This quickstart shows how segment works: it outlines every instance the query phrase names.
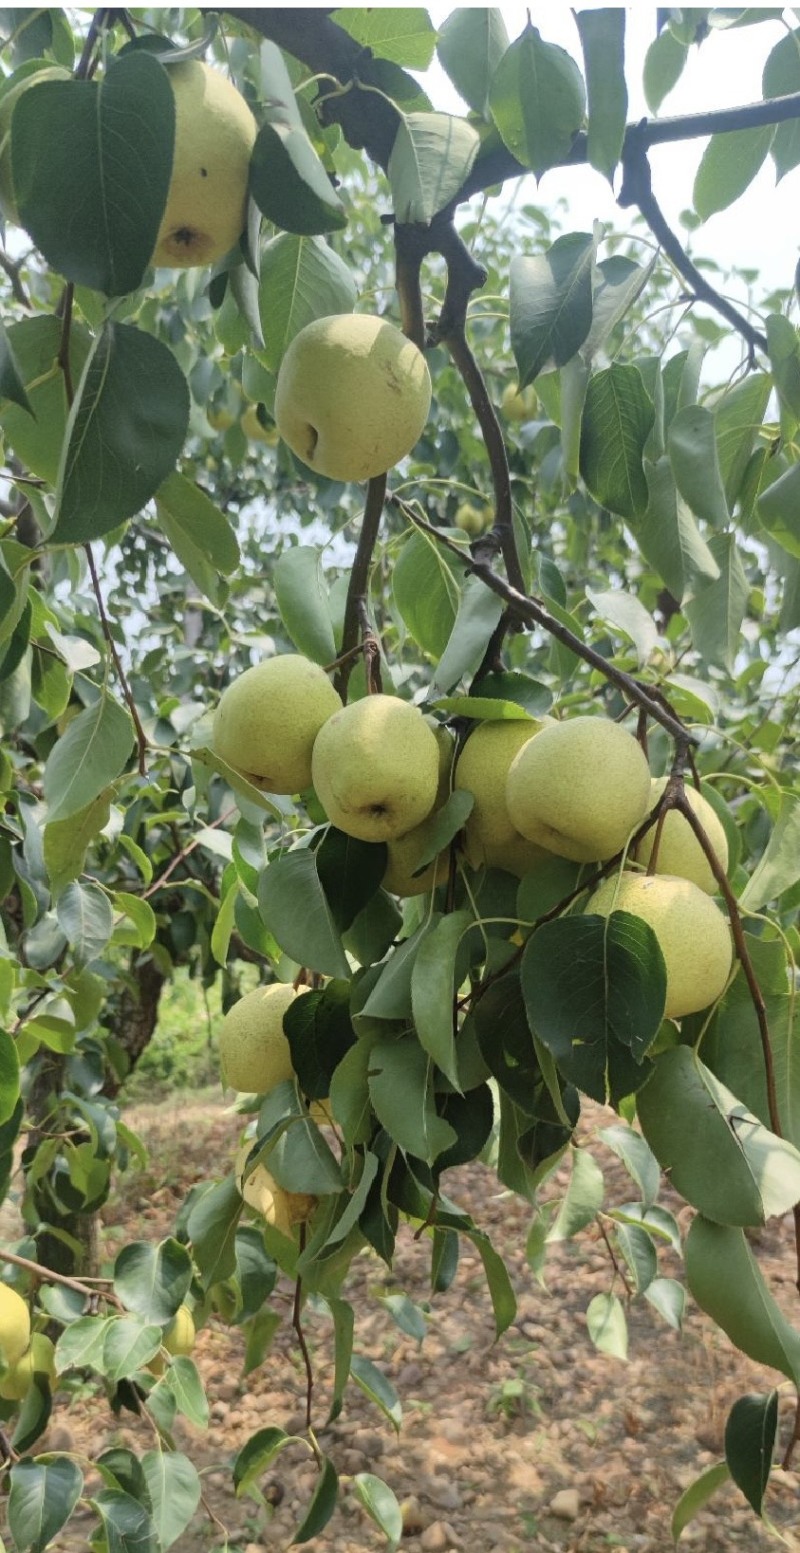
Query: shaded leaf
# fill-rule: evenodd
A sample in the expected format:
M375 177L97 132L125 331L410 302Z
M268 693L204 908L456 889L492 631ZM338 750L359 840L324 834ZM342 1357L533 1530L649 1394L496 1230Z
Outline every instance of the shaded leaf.
M306 847L286 854L268 865L261 875L258 890L259 911L266 926L282 949L299 963L328 976L349 978L349 969L332 913L324 892L318 869L316 854Z
M524 388L549 366L561 367L573 357L587 339L592 321L592 277L597 241L596 234L572 233L561 237L542 255L517 257L512 260L510 272L510 319L512 348L517 365L520 387Z
M647 509L649 494L643 463L644 447L654 422L654 408L638 368L616 364L595 374L590 380L585 402L580 457L580 470L588 488L597 501L622 516L631 519L642 517Z
M173 1238L168 1238L155 1245L144 1241L132 1243L124 1247L117 1257L114 1267L114 1289L126 1307L150 1322L165 1324L175 1316L188 1291L192 1275L191 1259L185 1247Z
M285 232L303 235L312 235L340 229L346 225L346 213L330 179L306 132L283 56L274 43L264 39L260 47L263 94L263 119L251 156L249 182L251 195L264 216Z
M326 1457L309 1508L292 1540L292 1545L300 1544L313 1540L327 1525L335 1509L338 1496L338 1476L331 1460Z
M492 116L506 146L519 161L539 175L565 158L583 121L585 102L584 86L579 69L568 53L560 47L543 42L539 31L529 23L507 50L496 69L490 85L489 104Z
M616 7L577 11L576 18L583 54L588 106L587 152L589 164L610 179L620 157L625 129L628 99L625 71L625 11Z
M797 1385L800 1380L800 1333L785 1319L765 1283L742 1229L716 1224L698 1214L693 1221L685 1244L685 1267L688 1286L698 1305L715 1321L742 1352L757 1362L779 1370Z
M70 1517L82 1492L84 1480L80 1466L66 1455L59 1455L48 1461L21 1460L11 1468L8 1507L8 1523L19 1553L43 1553Z
M435 113L410 113L401 119L388 163L388 171L396 219L402 223L429 225L435 214L446 207L457 194L471 169L480 145L478 133L467 121L449 114Z
M488 97L491 80L509 45L509 41L502 12L499 8L463 7L453 11L438 31L436 47L440 63L461 96L474 112L485 118L488 114Z
M315 547L300 545L286 547L278 557L273 570L273 584L282 621L295 647L311 660L324 666L333 662L337 651L335 642L329 602L322 575L320 551Z
M127 762L134 740L133 723L126 708L105 694L101 694L96 702L71 721L66 731L52 748L45 765L43 783L49 823L73 818L95 800L120 774Z
M750 1394L738 1398L731 1408L725 1425L725 1457L731 1476L757 1515L762 1515L763 1498L769 1481L778 1423L778 1392L773 1390L766 1395Z
M329 245L319 238L280 233L264 245L261 256L259 302L260 316L265 344L264 361L272 373L277 371L284 353L296 334L309 323L322 316L353 311L357 296L356 285L350 270Z

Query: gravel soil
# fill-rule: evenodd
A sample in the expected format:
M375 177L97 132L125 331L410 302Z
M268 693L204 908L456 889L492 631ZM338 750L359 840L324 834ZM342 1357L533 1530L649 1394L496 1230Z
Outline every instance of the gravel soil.
M587 1334L585 1312L592 1295L609 1290L612 1273L607 1249L592 1230L552 1251L543 1290L525 1262L525 1243L530 1214L526 1204L502 1192L490 1171L475 1164L452 1173L445 1189L487 1229L509 1268L520 1301L516 1321L500 1342L494 1343L491 1309L477 1252L465 1243L454 1285L431 1304L423 1343L404 1336L378 1297L401 1290L423 1305L429 1301L429 1246L402 1232L394 1276L372 1255L357 1259L347 1292L357 1308L356 1350L379 1365L398 1388L404 1410L398 1434L354 1385L339 1421L318 1433L344 1484L340 1504L325 1530L307 1546L329 1553L370 1553L387 1545L347 1486L354 1474L371 1471L386 1479L404 1506L403 1550L413 1553L606 1553L669 1553L671 1511L684 1488L721 1456L724 1422L733 1401L745 1392L765 1392L780 1378L741 1357L693 1306L680 1336L667 1328L644 1300L629 1309L630 1353L628 1363L597 1354ZM263 1481L267 1509L233 1495L231 1457L256 1429L275 1424L291 1432L303 1428L305 1385L300 1354L290 1325L291 1289L281 1287L285 1318L262 1367L240 1384L242 1338L214 1321L200 1332L194 1354L207 1388L212 1418L207 1432L179 1424L175 1438L201 1471L206 1507L173 1546L178 1553L254 1553L287 1548L314 1490L315 1472L305 1446L288 1447ZM130 1110L125 1118L147 1142L151 1162L145 1171L130 1172L104 1211L103 1248L110 1260L125 1240L170 1234L176 1208L191 1182L223 1172L238 1124L214 1099L176 1109L173 1102ZM128 1413L115 1420L102 1399L81 1395L57 1405L45 1446L94 1454L116 1443L146 1450L153 1436ZM755 1552L780 1545L755 1518L738 1490L727 1483L683 1534L680 1547ZM754 1244L764 1273L787 1315L798 1317L789 1219L771 1223ZM768 1511L788 1547L800 1550L800 1470L773 1473ZM332 1368L329 1322L309 1310L304 1323L316 1373L314 1413L322 1425L327 1414ZM609 1151L597 1146L610 1204L631 1199L631 1181ZM79 1513L53 1546L65 1553L86 1549L95 1518ZM612 1117L590 1107L587 1131ZM685 1230L690 1211L666 1197ZM784 1437L790 1426L791 1401L787 1395L781 1413Z

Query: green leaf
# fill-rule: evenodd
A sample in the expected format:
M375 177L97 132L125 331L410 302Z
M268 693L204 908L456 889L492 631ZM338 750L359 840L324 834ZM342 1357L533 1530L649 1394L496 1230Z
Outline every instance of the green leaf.
M70 281L117 297L140 287L155 247L171 177L175 118L174 96L163 66L145 51L137 50L111 61L101 80L46 81L21 96L14 109L12 151L14 185L21 221L50 266Z
M610 1095L615 1101L641 1087L649 1071L642 1061L662 1022L667 978L655 934L640 919L623 912L614 912L606 919L590 915L546 922L529 940L522 958L521 979L530 1028L552 1054L563 1076L603 1104ZM581 965L581 977L575 977L575 964Z
M266 1145L258 1156L279 1184L290 1191L321 1196L340 1192L342 1188L342 1172L322 1133L310 1119L294 1082L290 1080L275 1087L263 1100L259 1114L258 1141Z
M551 690L540 682L526 674L514 671L485 673L475 687L475 695L468 698L455 698L438 703L460 715L461 708L466 700L478 709L463 714L483 719L497 717L519 717L519 709L538 719L551 709L553 698ZM501 705L511 703L511 710L498 713L493 710L496 699Z
M715 578L719 577L719 569L711 551L703 539L688 506L678 495L670 461L664 454L656 462L644 461L648 490L648 504L642 519L635 527L637 543L643 555L659 574L669 590L680 604L692 578L697 576Z
M773 1390L766 1395L750 1394L738 1398L730 1410L725 1427L725 1457L731 1476L757 1515L762 1516L763 1500L769 1481L778 1423L778 1392Z
M629 637L636 648L639 667L646 664L657 645L659 633L652 615L634 595L618 590L610 592L595 592L587 588L586 595L598 614Z
M141 897L117 890L113 896L113 906L115 911L123 914L123 922L115 922L113 939L114 943L129 943L138 948L148 948L153 941L157 930L157 918L149 902Z
M322 666L332 663L337 653L328 595L323 580L320 551L315 547L300 545L286 547L278 557L271 575L281 618L291 640L298 651Z
M538 175L565 159L583 122L585 103L585 91L579 69L568 53L560 47L543 42L539 31L529 23L521 35L506 51L492 78L489 100L491 114L505 144L519 161Z
M387 1483L371 1473L358 1473L353 1479L352 1485L356 1495L363 1508L386 1538L389 1545L387 1553L395 1553L403 1534L403 1521L401 1507L393 1491Z
M104 1489L90 1501L101 1519L108 1553L156 1553L158 1543L154 1524L146 1507L122 1490Z
M333 1072L356 1039L351 1023L349 1006L350 986L348 982L331 980L321 989L313 989L291 1003L284 1017L284 1028L291 1050L293 1067L304 1096L309 1099L328 1099Z
M616 1237L618 1249L628 1268L636 1296L645 1292L656 1276L658 1265L656 1250L650 1234L647 1229L635 1224L617 1222Z
M278 47L270 41L262 41L260 49L264 118L253 149L250 165L250 193L263 216L286 232L302 235L313 235L341 229L346 225L346 213L329 177L306 132L283 57Z
M439 30L436 46L439 62L460 95L473 111L484 118L488 118L488 99L491 80L509 45L509 41L502 12L500 8L462 7L452 12Z
M405 626L421 649L438 659L444 651L454 626L459 599L459 586L440 546L419 532L414 532L404 542L396 560L392 576L393 599Z
M396 220L402 223L429 225L434 216L457 195L472 167L480 145L480 138L475 128L465 120L445 113L411 113L401 118L388 163L388 172Z
M187 1225L187 1231L204 1290L231 1276L236 1266L235 1235L244 1204L231 1175L204 1193L191 1209Z
M783 314L770 313L766 322L766 330L770 362L775 383L782 409L790 418L789 435L793 430L800 417L800 338L794 325Z
M143 1241L130 1243L119 1253L114 1266L114 1289L126 1307L147 1321L164 1325L175 1316L188 1291L192 1275L191 1259L185 1247L173 1238L168 1238L155 1245Z
M621 154L626 122L628 99L625 71L625 11L616 7L576 12L576 19L583 53L588 105L588 125L587 152L589 164L610 180Z
M782 793L777 819L764 852L740 899L741 908L749 912L758 912L770 901L777 901L783 893L794 885L800 876L800 798L790 793Z
M11 1443L15 1451L20 1455L25 1454L44 1433L50 1420L52 1412L52 1399L49 1376L40 1372L34 1374L33 1379L22 1401L11 1438Z
M615 364L590 378L584 410L580 458L580 470L587 487L598 502L627 519L641 518L647 509L649 494L643 463L644 447L654 422L654 408L638 368Z
M20 1092L20 1068L16 1044L13 1038L4 1030L0 1029L0 1125L6 1123L13 1115L16 1108Z
M337 928L319 876L316 854L306 847L287 854L268 865L261 875L258 891L259 912L266 926L282 949L293 959L324 975L348 979L350 973Z
M607 341L617 326L625 317L649 281L657 262L656 255L648 265L638 265L620 255L615 255L602 261L596 266L593 299L593 312L591 328L581 352L584 362L591 362ZM562 376L562 426L565 420L564 383Z
M106 1378L113 1383L130 1376L147 1364L157 1354L163 1336L161 1328L153 1324L143 1326L140 1321L123 1316L113 1318L107 1325L103 1344L102 1363L97 1366Z
M296 1438L277 1427L268 1427L259 1430L249 1438L238 1452L233 1463L233 1481L237 1499L246 1493L262 1504L263 1500L255 1481L264 1474L277 1454Z
M643 87L647 105L653 115L657 113L664 99L676 84L682 73L688 56L688 47L677 40L669 29L665 28L648 48L643 69Z
M56 1346L56 1370L59 1375L71 1369L90 1368L102 1371L104 1346L108 1330L114 1319L95 1316L86 1316L73 1321L62 1333Z
M465 935L475 923L471 912L459 911L444 915L422 941L415 959L411 979L412 1006L415 1029L421 1045L456 1089L460 1089L456 1045L456 968L459 950Z
M785 34L771 51L765 63L762 76L762 91L765 99L794 94L800 90L800 33L796 30ZM781 180L785 175L800 163L800 120L794 118L776 126L771 151L775 164L777 181Z
M309 1508L292 1540L292 1545L301 1544L315 1539L328 1523L335 1510L338 1497L338 1476L331 1460L326 1457Z
M105 892L96 885L84 884L74 881L66 886L59 898L57 908L57 920L72 950L76 965L83 966L97 958L110 940L113 928L113 915L111 905Z
M328 1302L333 1320L334 1328L334 1372L331 1397L331 1404L328 1422L333 1422L340 1415L345 1391L350 1377L350 1369L353 1347L354 1322L355 1314L352 1304L347 1300L331 1298ZM373 1154L367 1158L376 1159Z
M334 11L333 18L349 35L378 57L415 70L426 70L431 63L436 43L436 33L426 9L409 7L382 7L348 8Z
M102 693L96 702L78 715L52 748L45 765L43 782L44 796L48 806L48 822L72 819L96 799L120 774L126 764L134 741L133 725L126 707Z
M716 424L718 459L730 511L740 494L751 454L766 412L772 385L771 375L763 373L752 373L725 393L715 404L714 413Z
M800 1153L789 1142L772 1134L705 1066L690 1047L680 1046L662 1053L657 1059L650 1079L637 1097L637 1109L643 1132L663 1170L669 1171L672 1185L707 1218L729 1225L758 1225L771 1216L783 1214L800 1199Z
M471 677L482 663L489 642L503 611L502 600L495 594L476 576L469 576L464 583L453 628L433 676L433 684L439 691L448 692L462 679Z
M380 1039L370 1048L369 1095L378 1120L401 1149L429 1163L455 1143L456 1134L451 1126L436 1114L432 1081L432 1064L412 1034L398 1039Z
M660 1167L648 1143L637 1131L622 1123L603 1128L599 1134L600 1139L617 1155L641 1191L643 1206L648 1208L655 1203L660 1187Z
M721 1462L707 1468L682 1494L673 1512L671 1523L671 1533L674 1543L678 1542L683 1531L704 1507L714 1494L731 1476L726 1462Z
M163 1450L149 1450L142 1455L141 1462L160 1550L165 1550L172 1546L190 1522L200 1501L201 1483L195 1466L184 1454Z
M718 461L715 419L711 412L699 405L691 405L677 411L669 426L667 441L670 461L678 490L695 516L718 528L726 528L730 519Z
M621 1360L628 1360L628 1333L624 1307L617 1296L609 1293L600 1293L592 1298L586 1312L587 1329L592 1342L599 1351Z
M682 1331L686 1299L686 1292L682 1284L673 1279L656 1277L652 1280L644 1291L645 1297L657 1312L674 1331Z
M88 846L108 823L114 787L110 787L103 790L83 808L66 819L47 823L43 830L44 858L54 897L57 898L65 886L82 872Z
M695 179L693 191L693 204L701 220L706 220L713 214L726 208L736 201L752 182L769 153L775 133L773 124L755 128L731 131L711 136L702 157Z
M8 328L7 335L22 377L31 408L29 413L7 399L3 406L0 421L4 436L26 470L51 485L56 481L69 409L64 374L59 362L62 331L61 319L51 316L24 318ZM73 383L79 381L91 344L91 337L82 325L73 320L70 336L70 368Z
M800 463L792 465L764 490L759 494L757 507L758 517L769 535L795 558L800 558Z
M758 1363L770 1366L787 1376L797 1386L800 1382L800 1334L785 1318L768 1290L742 1229L715 1224L699 1214L693 1221L685 1244L685 1267L688 1286L697 1303L727 1335L737 1348Z
M19 1553L43 1553L70 1517L82 1492L84 1480L80 1466L67 1456L61 1455L42 1462L22 1459L11 1468L8 1507L9 1528Z
M85 367L69 417L56 494L55 521L50 538L54 544L77 544L96 539L140 511L172 470L189 429L189 387L171 351L163 343L131 325L106 322L98 336Z
M735 661L741 645L741 627L747 610L750 588L734 535L729 533L713 536L708 547L719 570L718 578L696 589L693 597L684 604L684 611L690 623L694 645L705 664L725 668L733 675Z
M520 388L524 388L549 366L561 367L577 353L588 337L592 321L592 278L597 242L596 234L570 233L559 238L543 255L513 258L510 271L510 315L511 343L517 365Z
M570 1239L595 1220L604 1200L604 1181L602 1172L590 1152L585 1147L577 1148L573 1144L570 1148L571 1164L571 1174L566 1193L559 1206L558 1212L548 1233L547 1241L554 1242Z
M226 577L236 570L241 559L237 539L227 519L211 499L197 484L174 471L155 493L158 524L184 568L202 593L218 606L225 602L225 593L220 589L219 575Z
M337 930L346 934L360 912L371 900L379 888L386 871L387 851L384 843L369 843L350 836L330 825L315 853L317 873Z
M351 271L327 243L316 237L301 237L281 233L265 244L261 258L259 300L260 315L265 344L264 360L272 372L277 372L283 355L294 336L309 323L322 316L352 311L358 295Z
M170 1392L176 1407L196 1428L204 1429L208 1427L209 1419L209 1408L199 1373L193 1361L187 1356L178 1355L174 1357L158 1386Z
M473 1229L465 1229L464 1233L478 1251L482 1262L492 1305L495 1322L495 1332L497 1339L506 1331L516 1318L518 1308L515 1293L505 1264L485 1234Z
M9 400L31 415L34 413L30 400L26 392L20 369L15 357L13 347L5 326L0 322L0 399Z
M351 1374L354 1381L364 1393L381 1411L398 1433L402 1420L402 1407L398 1396L392 1384L382 1372L367 1358L354 1354L351 1361Z

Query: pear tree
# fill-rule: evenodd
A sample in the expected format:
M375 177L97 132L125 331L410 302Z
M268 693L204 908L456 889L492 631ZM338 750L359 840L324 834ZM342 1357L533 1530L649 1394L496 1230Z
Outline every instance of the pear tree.
M357 1387L396 1426L403 1398L360 1346L353 1269L386 1266L411 1235L430 1255L431 1298L447 1301L465 1244L480 1256L499 1339L515 1321L518 1293L483 1224L459 1204L459 1167L477 1161L530 1209L530 1275L545 1281L549 1247L565 1236L607 1252L607 1287L588 1304L584 1340L609 1356L609 1388L620 1387L631 1312L679 1334L689 1299L765 1376L730 1408L722 1457L692 1482L671 1511L674 1540L728 1480L769 1528L779 1523L771 1486L800 1455L800 1315L794 1290L770 1290L752 1232L784 1220L790 1279L800 1247L800 1126L797 997L800 809L796 731L800 689L800 347L792 233L778 234L786 281L762 296L755 276L693 258L705 220L741 200L763 164L782 181L800 165L800 29L791 10L655 10L642 78L648 116L629 114L625 10L578 10L568 50L539 6L514 38L500 9L459 8L436 25L424 9L4 11L1 59L0 614L0 1184L18 1231L0 1260L0 1536L20 1553L63 1542L77 1508L93 1515L92 1547L166 1549L209 1510L197 1468L175 1427L209 1423L202 1328L244 1338L247 1375L270 1363L270 1343L287 1306L298 1358L300 1433L268 1417L234 1455L229 1491L263 1506L262 1477L299 1439L318 1470L310 1503L287 1537L324 1546L338 1502L361 1506L377 1545L397 1546L404 1527L393 1485L370 1473L347 1477L326 1432ZM97 1219L138 1150L119 1091L154 1033L161 994L179 965L223 993L219 1080L235 1098L228 1156L191 1188L167 1239L127 1243L98 1282ZM690 57L713 74L744 27L764 60L760 100L680 118L661 111ZM85 1458L48 1447L46 1428L79 1387L127 1414L141 1441ZM621 218L565 230L552 193L581 165L614 190ZM679 232L660 209L653 151L706 138ZM602 1168L610 1150L629 1175L628 1201L608 1204Z

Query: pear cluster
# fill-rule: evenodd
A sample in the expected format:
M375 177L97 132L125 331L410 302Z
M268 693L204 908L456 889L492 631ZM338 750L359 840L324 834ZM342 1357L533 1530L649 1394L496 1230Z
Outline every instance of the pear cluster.
M18 1292L5 1282L0 1282L0 1398L6 1401L22 1401L32 1386L36 1374L44 1375L52 1388L56 1377L54 1345L49 1337L41 1333L32 1333L28 1305Z

